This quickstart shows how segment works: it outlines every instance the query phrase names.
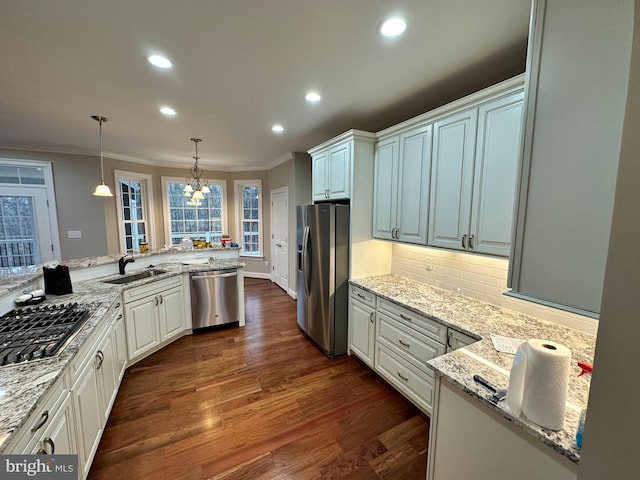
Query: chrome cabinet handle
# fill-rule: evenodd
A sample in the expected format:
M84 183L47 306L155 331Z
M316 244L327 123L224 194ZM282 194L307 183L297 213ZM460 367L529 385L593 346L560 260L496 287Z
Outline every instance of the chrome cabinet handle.
M119 314L117 318L117 320L119 320L123 318L123 315L121 314Z
M474 248L473 243L474 238L474 234L471 234L469 237L469 248L472 249Z
M163 302L163 296L161 295L159 295L159 301L160 299L159 303L162 304Z
M116 309L120 307L121 306L120 302L118 302L115 307Z
M401 318L410 322L412 322L412 318L405 315L401 313L400 316Z
M156 307L159 303L158 297L156 294L155 299L155 305Z
M363 299L366 299L366 296L360 293L357 293L357 296Z
M448 332L447 337L447 346L450 348L454 347L453 346L451 342L452 340L452 332Z
M41 418L40 422L31 429L31 433L33 433L40 429L48 420L49 416L49 414L48 409L41 414Z
M409 344L405 342L401 339L398 340L398 341L401 345L405 347L410 348L410 344Z
M407 381L409 380L409 378L405 376L400 372L397 372L397 374L402 380Z
M370 323L374 323L374 312L372 311L369 316L370 318Z
M463 234L462 239L462 245L463 249L464 249L468 248L466 246L466 239L467 235L465 234Z
M96 354L96 359L98 360L98 364L96 365L96 369L98 370L102 367L104 359L104 353L100 350L98 350Z
M45 453L46 454L50 455L54 455L55 451L55 444L53 440L49 437L45 437L42 441L42 449ZM51 452L47 453L47 447L46 449L47 443L50 447L50 451Z

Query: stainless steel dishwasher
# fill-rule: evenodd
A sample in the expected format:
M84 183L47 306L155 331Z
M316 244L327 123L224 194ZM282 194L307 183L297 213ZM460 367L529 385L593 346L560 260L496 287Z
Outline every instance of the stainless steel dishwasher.
M216 326L232 324L238 324L238 300L237 269L227 269L218 271L196 272L190 274L192 325L194 331Z

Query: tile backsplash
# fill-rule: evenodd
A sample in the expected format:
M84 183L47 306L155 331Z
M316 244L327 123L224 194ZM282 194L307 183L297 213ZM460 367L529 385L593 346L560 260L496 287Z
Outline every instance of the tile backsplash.
M508 259L504 259L456 252L433 248L394 244L392 251L392 273L404 276L413 280L462 294L480 300L591 334L596 335L598 320L504 295L507 290Z

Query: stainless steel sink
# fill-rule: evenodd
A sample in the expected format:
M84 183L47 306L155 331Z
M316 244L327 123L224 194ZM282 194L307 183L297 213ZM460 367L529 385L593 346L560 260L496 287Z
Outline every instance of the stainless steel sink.
M136 281L148 278L153 277L160 274L167 273L167 270L157 269L150 269L135 273L134 273L111 279L102 281L103 283L118 284L125 284Z

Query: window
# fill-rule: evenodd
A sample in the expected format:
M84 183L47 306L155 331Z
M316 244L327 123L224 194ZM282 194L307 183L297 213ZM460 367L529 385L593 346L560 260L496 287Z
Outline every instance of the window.
M60 257L60 249L51 163L38 161L5 159L0 159L0 268L23 267L37 265Z
M262 256L262 219L261 196L261 180L235 181L236 200L239 224L239 230L241 237L239 243L242 249L242 255L251 256Z
M227 229L224 200L224 196L227 182L218 180L209 180L209 185L210 192L204 194L205 198L197 205L190 205L191 198L184 196L183 191L186 184L184 179L162 177L163 183L163 193L165 208L166 225L170 225L167 231L167 244L175 246L180 244L183 237L188 236L193 240L201 240L219 244L223 235Z
M138 173L115 171L116 182L118 190L117 204L119 225L120 246L121 252L140 252L140 244L146 244L151 248L152 240L151 236L152 228L150 215L151 209L150 201L152 197L151 186L151 176Z

